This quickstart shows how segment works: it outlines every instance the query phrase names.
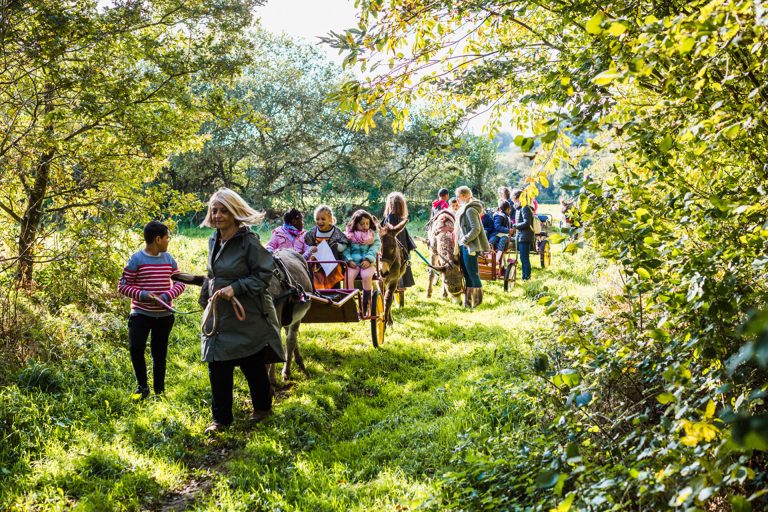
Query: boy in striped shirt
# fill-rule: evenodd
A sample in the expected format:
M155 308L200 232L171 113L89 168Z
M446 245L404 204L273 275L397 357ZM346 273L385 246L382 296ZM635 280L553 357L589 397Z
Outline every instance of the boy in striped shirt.
M172 281L171 276L180 272L174 258L167 252L170 236L168 227L158 221L151 221L144 227L145 248L132 255L123 270L118 289L120 293L131 298L131 310L128 324L129 346L131 359L138 385L133 397L137 399L144 399L149 395L145 351L147 340L151 333L150 351L152 359L153 386L156 394L163 394L165 387L166 360L169 335L174 322L173 313L164 307L157 299L169 305L184 291L185 287L183 283Z

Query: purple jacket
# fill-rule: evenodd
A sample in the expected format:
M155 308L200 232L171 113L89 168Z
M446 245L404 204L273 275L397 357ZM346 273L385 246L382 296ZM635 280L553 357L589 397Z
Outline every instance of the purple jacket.
M271 237L266 247L271 253L279 249L292 249L303 255L307 249L304 237L305 237L305 231L301 231L295 238L284 226L279 226L272 231Z

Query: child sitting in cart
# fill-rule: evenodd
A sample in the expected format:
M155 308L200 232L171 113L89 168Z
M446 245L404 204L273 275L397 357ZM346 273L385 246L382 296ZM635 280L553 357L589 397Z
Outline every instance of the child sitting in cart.
M303 215L298 209L292 208L283 215L284 224L276 228L272 231L271 237L265 248L271 252L281 249L292 249L300 254L304 254L307 248L305 241L305 232L303 228Z
M489 244L496 249L496 253L497 265L501 266L504 251L509 248L510 222L510 218L511 208L509 203L504 199L499 199L498 208L493 214L493 226L489 237Z
M347 225L345 234L349 241L349 244L344 252L344 258L347 263L346 288L353 289L355 278L360 275L363 289L362 302L363 316L370 316L369 307L373 285L373 277L376 270L375 266L376 258L381 246L379 235L377 231L377 222L374 216L363 209L355 211Z
M314 212L315 226L306 233L304 239L307 247L304 253L305 259L309 262L316 259L315 254L318 249L318 245L325 242L329 245L335 260L343 260L343 255L348 246L349 241L342 231L335 225L336 219L331 208L327 205L319 205ZM309 265L313 272L313 279L316 289L328 289L337 287L344 279L344 275L340 265L336 265L333 271L326 273L320 265Z

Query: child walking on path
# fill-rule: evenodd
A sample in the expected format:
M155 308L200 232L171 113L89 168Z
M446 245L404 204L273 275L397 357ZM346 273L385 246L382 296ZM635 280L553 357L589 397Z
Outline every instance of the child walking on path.
M131 310L128 322L129 348L131 360L138 385L133 398L144 399L149 395L145 354L146 342L151 333L150 351L152 359L153 388L156 394L162 394L165 389L166 362L169 334L174 323L174 314L159 303L158 298L168 305L185 290L185 284L171 281L171 275L179 273L177 263L167 251L170 238L168 226L153 220L144 227L145 248L132 255L124 268L118 287L120 293L131 298Z
M379 235L376 228L376 220L371 214L364 210L357 210L347 225L345 234L350 243L344 253L344 258L347 262L346 289L353 289L355 278L360 274L363 290L363 316L369 316L369 309L376 258L381 246Z
M294 208L284 214L283 218L284 222L282 226L275 228L272 232L271 237L266 246L267 251L273 252L279 249L292 249L303 255L307 249L306 243L304 238L306 233L303 228L303 215L298 209Z
M349 241L342 231L335 226L336 220L330 207L326 205L320 205L314 210L315 227L311 228L305 235L306 249L303 254L306 260L316 259L314 256L317 251L317 246L324 241L328 243L336 260L342 260L344 252L347 248ZM339 265L327 276L324 271L316 265L313 265L313 278L316 289L327 289L332 288L342 281L344 277Z

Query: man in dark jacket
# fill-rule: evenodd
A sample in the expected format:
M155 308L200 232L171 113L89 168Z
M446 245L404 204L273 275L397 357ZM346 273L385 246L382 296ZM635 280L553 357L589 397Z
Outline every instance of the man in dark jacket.
M522 205L520 199L523 190L517 189L512 192L512 197L515 207L515 221L512 227L517 231L516 237L519 253L519 258L522 268L522 279L526 280L530 279L531 274L530 251L531 245L535 237L532 226L533 220L533 213L531 209L528 205Z

